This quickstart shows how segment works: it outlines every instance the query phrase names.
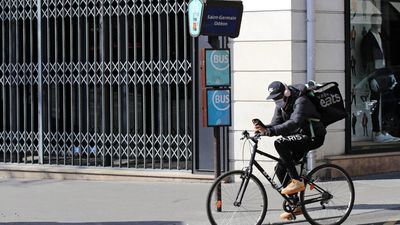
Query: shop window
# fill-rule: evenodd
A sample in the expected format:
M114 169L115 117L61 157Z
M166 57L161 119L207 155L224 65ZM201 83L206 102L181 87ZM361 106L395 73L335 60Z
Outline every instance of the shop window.
M348 76L351 76L351 129L352 151L372 150L374 151L387 150L397 150L400 145L400 33L400 1L378 0L351 0L350 9L350 70Z

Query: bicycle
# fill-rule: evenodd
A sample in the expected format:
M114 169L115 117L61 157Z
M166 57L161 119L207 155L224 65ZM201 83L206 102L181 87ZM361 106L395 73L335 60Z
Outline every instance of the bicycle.
M287 196L280 193L283 188L274 182L275 173L272 179L268 174L256 160L255 158L257 154L264 156L278 162L280 159L262 151L258 150L258 140L262 137L258 134L252 136L245 130L241 139L251 140L254 143L251 154L248 166L241 170L234 170L221 175L215 180L210 189L207 198L207 214L210 222L214 225L231 225L262 224L267 212L268 202L267 194L265 188L261 182L253 173L253 167L254 165L269 182L274 190L278 191L284 199L283 204L284 211L291 213L293 219L297 219L293 212L297 207L301 207L303 215L309 223L315 225L330 224L334 225L343 223L350 214L354 204L355 192L352 180L346 171L342 168L333 164L323 164L316 167L309 172L305 174L305 164L307 160L306 153L303 157L296 165L300 165L301 179L305 182L306 189L297 195Z

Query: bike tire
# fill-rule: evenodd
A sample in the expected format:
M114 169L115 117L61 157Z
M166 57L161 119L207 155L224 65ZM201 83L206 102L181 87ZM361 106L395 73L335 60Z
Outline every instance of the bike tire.
M333 164L323 164L313 169L310 173L306 175L305 181L306 187L305 191L300 193L300 199L303 213L308 222L313 225L337 225L343 223L350 214L354 204L355 194L354 186L351 178L343 168Z
M247 176L249 180L247 188L243 196L243 199L240 206L234 206L234 203L241 184L245 176L245 172L241 170L234 170L226 173L217 178L212 185L208 193L207 200L207 213L209 221L213 225L255 225L261 225L265 217L267 210L267 195L265 189L259 179L253 175ZM216 193L220 184L221 186L221 202L216 197ZM218 206L220 207L220 211L218 211Z

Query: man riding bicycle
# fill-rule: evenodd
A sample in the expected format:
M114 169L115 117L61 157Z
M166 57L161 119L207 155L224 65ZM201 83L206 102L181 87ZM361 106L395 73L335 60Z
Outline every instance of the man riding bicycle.
M283 136L274 141L275 147L281 159L275 168L277 176L283 186L281 193L287 195L294 195L304 190L304 183L300 181L300 176L295 167L295 162L301 159L307 151L315 149L323 145L326 133L325 125L318 120L322 117L313 104L306 95L306 86L302 84L288 86L278 81L274 81L268 87L269 95L266 99L271 99L275 102L276 106L274 115L270 124L265 125L258 119L253 120L256 131L267 136ZM292 213L285 212L281 214L281 218L287 220L292 219ZM296 215L302 214L300 207L295 209L293 213ZM287 172L291 179L286 176Z

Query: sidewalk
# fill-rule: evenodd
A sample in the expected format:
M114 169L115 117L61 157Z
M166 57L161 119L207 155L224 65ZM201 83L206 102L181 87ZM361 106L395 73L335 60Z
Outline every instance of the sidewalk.
M209 224L205 210L205 198L211 183L162 182L150 182L82 181L60 180L24 180L6 179L0 181L0 191L2 195L0 207L0 223L37 225L42 224L48 225L59 224L128 225L204 225ZM400 172L373 176L354 178L356 193L355 205L351 216L363 213L386 209L400 209L400 180ZM264 224L280 224L279 215L282 211L281 207L282 201L277 193L272 191L270 187L266 185L269 201L269 208ZM300 216L295 224L309 224L304 221L304 217Z

